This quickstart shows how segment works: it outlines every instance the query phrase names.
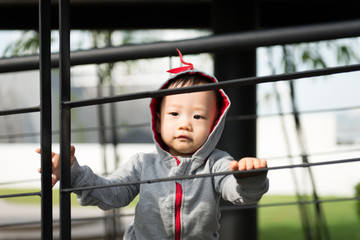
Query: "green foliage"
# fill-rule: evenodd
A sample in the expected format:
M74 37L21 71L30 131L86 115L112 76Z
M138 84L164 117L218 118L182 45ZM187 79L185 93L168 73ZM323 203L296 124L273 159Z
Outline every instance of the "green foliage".
M281 51L275 51L280 47L278 46L268 47L268 57L269 59L268 64L274 75L277 72L282 72L289 73L304 70L299 68L300 65L302 68L315 69L324 68L336 65L347 65L353 63L359 63L360 59L358 51L355 50L359 48L359 38L350 38L348 39L342 39L325 41L304 43L284 45L280 46ZM274 61L274 51L281 55L281 63L278 61ZM277 67L281 64L281 68Z
M356 197L360 197L360 183L358 183L355 187L355 195ZM360 221L360 201L359 199L356 203L356 211L357 215L359 218Z
M302 59L303 63L305 63L309 64L313 66L313 68L326 68L327 65L325 61L324 62L324 58L322 55L318 46L316 47L314 47L309 44L305 44L303 47L301 59ZM314 44L317 45L319 44Z
M24 55L34 54L38 54L39 52L39 44L40 46L39 37L39 33L36 31L24 31L24 32L21 38L16 41L13 42L6 47L3 53L4 56L11 56L9 57Z
M303 240L305 239L302 226L299 209L298 205L285 205L281 206L262 207L258 209L259 236L259 240ZM322 208L323 208L327 226L330 232L330 236L332 240L341 240L345 239L360 240L360 228L354 208L354 201L340 201L338 202L332 202L322 203ZM297 202L297 201L295 196L285 196L265 195L259 204L266 204ZM331 197L326 197L326 199L334 199Z

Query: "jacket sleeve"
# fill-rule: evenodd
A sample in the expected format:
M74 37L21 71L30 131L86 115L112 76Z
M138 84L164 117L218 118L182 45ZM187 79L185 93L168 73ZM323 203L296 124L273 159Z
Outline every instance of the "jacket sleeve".
M236 205L245 204L254 204L258 202L264 194L268 191L269 187L269 181L267 177L267 172L256 176L252 176L240 178L235 178L233 174L227 175L221 175L214 178L214 182L216 191L226 200L231 202ZM213 164L213 172L225 172L229 171L229 162L234 159L230 156L223 156Z
M99 186L129 183L134 183L140 180L141 167L142 165L137 155L135 155L125 163L111 175L105 178L97 175L87 166L80 166L76 159L71 169L71 183L74 188L80 187ZM88 190L75 190L79 204L86 206L90 205L93 206L97 206L104 210L126 206L136 197L139 192L139 184L128 184L130 185L116 186L111 186L104 188L96 188Z
M236 178L232 175L228 176L222 190L222 194L224 199L229 201L237 205L244 204L254 204L258 202L261 198L268 190L269 186L269 182L266 176L268 174L264 173L257 176L253 176L241 178Z

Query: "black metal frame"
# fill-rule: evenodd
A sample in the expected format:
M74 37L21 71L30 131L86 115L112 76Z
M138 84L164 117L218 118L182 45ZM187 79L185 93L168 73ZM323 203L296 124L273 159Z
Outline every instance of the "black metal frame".
M70 5L69 0L61 0L59 3L59 23L60 45L60 56L59 60L60 76L60 94L61 92L60 101L60 178L61 176L60 185L60 204L61 208L60 213L60 239L71 239L71 210L70 193L62 193L62 190L71 186L70 179L70 145L71 141L70 126L70 109L62 103L70 100L70 27Z
M41 156L41 192L25 193L6 195L1 196L1 198L10 197L41 196L41 233L42 239L53 239L52 192L52 186L51 182L52 176L51 152L52 152L52 124L51 93L51 68L50 64L51 50L50 46L51 42L51 35L50 21L51 17L48 13L50 8L50 0L39 0L39 21L40 43L40 54L38 58L39 62L40 78L40 106L18 109L13 109L0 111L0 116L8 115L29 113L36 112L40 112L40 120L41 130L40 134Z
M207 52L222 52L246 49L255 49L256 47L333 39L345 37L353 37L360 36L360 20L345 22L271 30L221 35L189 40L101 49L74 52L70 53L70 7L69 0L59 0L60 53L51 55L50 46L50 15L49 17L50 0L39 0L40 56L6 59L0 59L0 73L6 72L27 70L40 68L41 106L19 109L0 111L0 116L4 115L40 112L41 118L41 166L42 170L41 177L41 193L27 193L1 197L11 197L41 195L41 231L42 239L53 239L52 197L51 178L51 157L52 137L51 114L51 68L59 66L60 70L61 91L60 108L60 143L61 165L60 196L60 239L71 239L71 213L70 194L73 190L70 184L70 158L71 126L70 119L71 109L85 106L138 99L156 97L185 92L216 89L223 88L247 86L267 82L283 81L360 70L360 64L294 73L260 77L253 77L231 80L219 83L186 88L136 93L98 99L91 99L79 101L70 101L70 66L94 63L111 62L176 55L175 48L180 48L185 54ZM296 167L306 167L304 164ZM348 161L359 161L357 159Z
M41 176L41 231L42 239L53 239L53 233L52 196L52 164L51 160L52 156L52 116L51 102L52 98L51 93L51 68L50 64L51 46L51 15L49 14L51 1L49 0L39 0L39 21L40 43L40 89L41 99L40 103L41 135L41 167L42 171Z
M258 47L263 47L276 45L329 40L344 38L356 37L360 35L360 20L321 24L306 26L290 27L279 29L253 31L218 35L211 36L194 39L165 42L134 45L79 51L71 52L70 66L92 64L150 58L154 58L168 56L175 56L177 53L175 49L178 48L185 54L194 54L206 52L216 53L217 52L230 52L235 50L254 49ZM39 65L39 56L28 56L22 57L0 59L0 73L38 69ZM51 54L51 67L55 68L59 66L59 54Z

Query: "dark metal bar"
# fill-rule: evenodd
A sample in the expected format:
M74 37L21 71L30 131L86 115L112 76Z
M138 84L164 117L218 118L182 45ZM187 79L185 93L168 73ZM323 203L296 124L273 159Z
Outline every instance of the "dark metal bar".
M40 111L40 107L38 106L34 107L24 108L17 109L13 109L5 110L0 111L0 116L10 115L19 114L27 113L38 112Z
M352 158L350 159L334 160L330 161L326 161L311 163L307 163L288 165L269 167L265 168L248 170L238 171L227 171L215 173L202 174L170 177L160 178L155 179L143 180L131 182L112 184L102 185L96 186L92 186L73 188L61 189L60 192L69 192L87 190L94 189L107 188L112 187L125 186L137 184L149 184L161 182L174 181L188 179L203 178L219 176L235 174L240 174L257 173L275 170L291 169L298 168L305 168L326 165L342 164L345 163L360 162L360 158Z
M311 200L305 201L285 202L266 204L262 204L254 205L256 204L242 205L235 205L233 206L220 208L222 212L223 211L231 211L240 208L254 208L273 207L277 207L295 205L304 205L308 204L325 203L330 203L346 201L359 201L360 197L349 197L347 198L343 198L325 199Z
M21 197L36 196L40 196L42 195L41 192L31 192L29 193L22 193L14 194L0 195L0 198L8 198Z
M258 118L262 118L280 116L288 115L292 115L295 113L292 111L288 112L281 112L266 114L246 115L241 115L232 117L228 117L227 116L226 121L236 121L248 119ZM299 111L298 114L301 115L310 114L323 113L330 112L347 111L356 110L360 109L360 106L351 106L349 107L337 108L333 108L321 109L311 110ZM1 140L1 135L0 138Z
M241 208L255 208L274 207L278 207L295 205L304 204L313 204L315 203L314 199L310 201L302 201L288 202L284 202L264 204L258 204L242 205L227 207L220 207L221 211L232 211ZM12 227L32 225L37 225L41 223L38 221L27 221L25 222L20 222L12 223L0 224L0 228L8 228ZM346 201L359 201L360 197L349 197L347 198L322 199L320 199L316 202L324 203L334 203ZM75 222L76 222L99 221L105 219L103 218L107 218L107 216L99 216L101 217L96 217L76 218L72 219L74 223ZM116 214L115 217L129 217L134 216L134 213L131 213L127 214ZM55 223L60 221L58 219L54 219L54 223Z
M124 125L122 124L112 125L108 125L101 127L73 128L71 131L72 134L80 132L86 132L97 131L101 128L104 128L106 130L111 130L114 128L118 129L125 128L127 129L132 128L146 127L150 126L150 122L144 122L144 123ZM239 121L247 119L264 118L268 117L272 117L284 115L293 115L293 112L280 112L276 113L264 114L234 116L232 117L227 117L225 121ZM299 114L303 115L306 114L312 114L328 112L348 111L360 109L360 106L350 106L348 107L330 108L324 109L320 109L300 111ZM4 135L0 135L0 139L17 138L22 138L38 136L41 134L38 132L29 132L27 133L21 133ZM59 131L56 130L51 132L55 135L59 134Z
M36 225L40 225L41 223L41 221L27 221L25 222L16 222L10 223L0 224L0 228L8 228L15 227L13 228L20 226Z
M256 13L255 9L256 1L250 0L242 0L239 4L235 1L231 0L213 0L214 10L212 14L213 23L212 28L215 34L231 34L235 32L254 31L256 23ZM217 145L221 149L227 152L236 159L240 159L240 156L256 156L256 119L248 119L248 120L237 122L227 122ZM240 50L235 49L226 53L218 51L213 55L214 65L214 75L221 81L238 78L256 76L256 48L244 48ZM257 209L245 209L241 210L225 212L221 214L219 236L219 240L236 240L240 239L257 240L258 231L257 222ZM256 85L249 85L245 87L231 88L226 89L226 93L231 100L232 105L227 115L228 117L247 114L256 114ZM232 204L224 199L220 199L220 207Z
M86 132L97 131L101 128L105 130L111 130L115 128L118 129L125 128L127 129L144 127L148 127L150 126L150 122L146 122L148 123L144 123L125 125L121 124L113 125L106 125L102 127L96 127L78 128L74 128L71 130L71 134L82 132ZM22 138L39 136L41 134L38 132L29 132L27 133L10 134L6 135L0 135L0 140L2 139L15 138ZM55 135L59 134L59 131L54 130L56 131L52 131L52 134Z
M71 55L71 66L78 65L91 64L148 58L152 58L176 55L176 48L181 49L184 54L194 54L206 52L227 52L246 49L249 50L259 47L306 42L328 40L343 38L356 37L360 36L360 20L349 21L303 26L266 30L261 30L245 32L218 35L187 40L164 42L116 47L73 52ZM0 73L38 69L39 63L39 56L27 56L29 57L8 58L0 59ZM58 67L59 59L59 54L53 54L51 60L51 66L55 68Z
M71 208L70 193L66 193L61 190L71 187L70 174L70 148L71 136L70 129L71 125L70 120L70 108L62 104L64 102L70 100L70 26L70 5L69 0L59 0L59 6L60 50L59 68L60 67L60 240L66 240L71 239Z
M93 99L74 101L71 102L69 101L64 102L63 104L71 108L88 106L98 104L112 103L113 102L134 100L138 99L147 98L151 98L162 97L167 95L184 93L189 92L203 91L210 90L214 90L222 88L239 87L271 82L284 81L327 75L360 70L360 64L355 64L346 66L334 67L323 69L310 70L306 71L291 73L258 77L250 77L244 78L225 81L217 83L200 85L196 86L180 88L149 91L147 91L120 95L112 97L97 98Z
M50 13L51 7L51 0L39 0L39 11L40 61L40 102L41 110L40 114L41 124L41 170L41 192L42 196L41 201L41 238L45 240L52 240L53 238L52 191L52 164L51 160L52 156L52 129L51 84L51 67L50 63L51 47L51 17Z

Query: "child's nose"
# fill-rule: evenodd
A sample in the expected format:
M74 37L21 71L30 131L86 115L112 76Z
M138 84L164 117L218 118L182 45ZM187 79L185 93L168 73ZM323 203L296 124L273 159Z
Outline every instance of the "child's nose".
M189 119L185 118L182 118L179 124L179 129L182 130L190 131L192 130L191 121L190 123Z

